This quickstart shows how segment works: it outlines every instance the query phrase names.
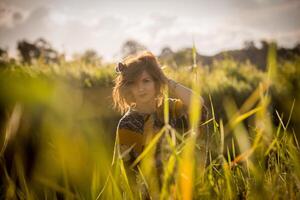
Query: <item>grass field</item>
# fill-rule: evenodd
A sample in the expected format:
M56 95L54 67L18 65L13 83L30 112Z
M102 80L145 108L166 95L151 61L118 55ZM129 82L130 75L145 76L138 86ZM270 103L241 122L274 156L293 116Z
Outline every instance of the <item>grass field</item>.
M63 63L55 65L48 65L38 62L30 66L14 65L1 69L0 79L1 143L1 178L0 191L1 199L141 199L148 195L155 199L300 199L300 148L298 142L300 137L299 126L300 109L299 105L300 67L300 58L290 61L278 61L272 45L269 50L267 71L260 71L249 63L239 63L230 59L215 62L212 66L196 66L188 69L183 67L175 70L166 66L164 70L168 76L192 88L198 94L202 94L211 110L210 118L200 123L201 106L194 103L189 115L191 130L183 135L178 134L173 128L166 124L132 166L125 166L117 152L113 152L114 146L115 129L120 115L112 109L111 88L115 75L113 65L95 66L78 63ZM168 139L171 153L164 163L164 173L162 177L162 185L160 189L154 165L153 154L156 142L165 134ZM208 127L208 131L199 131L199 123L204 127ZM171 136L176 136L179 142L175 145L172 141ZM169 118L166 109L165 122Z

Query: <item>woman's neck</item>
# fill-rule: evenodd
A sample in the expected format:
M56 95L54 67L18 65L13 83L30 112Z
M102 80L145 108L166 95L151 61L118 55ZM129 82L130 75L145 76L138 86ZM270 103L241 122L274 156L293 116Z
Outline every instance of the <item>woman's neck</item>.
M157 108L157 102L155 101L150 102L152 103L146 104L136 104L136 105L133 109L133 110L138 112L141 113L149 114L155 112Z

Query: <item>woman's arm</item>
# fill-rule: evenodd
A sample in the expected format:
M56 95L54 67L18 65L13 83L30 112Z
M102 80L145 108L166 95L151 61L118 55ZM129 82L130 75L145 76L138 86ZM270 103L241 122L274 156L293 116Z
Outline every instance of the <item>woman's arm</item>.
M182 100L183 104L190 110L190 108L191 98L194 93L192 90L171 79L168 79L168 86L171 93L172 94L177 98L181 100ZM204 100L200 95L199 97L199 102L203 107L204 105Z

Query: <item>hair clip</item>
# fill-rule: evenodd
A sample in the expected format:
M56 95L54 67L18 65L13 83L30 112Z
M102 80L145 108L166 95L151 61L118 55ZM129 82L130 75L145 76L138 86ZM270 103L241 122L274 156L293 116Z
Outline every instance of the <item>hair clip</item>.
M115 70L117 73L120 73L124 70L125 66L122 62L119 62L116 67Z

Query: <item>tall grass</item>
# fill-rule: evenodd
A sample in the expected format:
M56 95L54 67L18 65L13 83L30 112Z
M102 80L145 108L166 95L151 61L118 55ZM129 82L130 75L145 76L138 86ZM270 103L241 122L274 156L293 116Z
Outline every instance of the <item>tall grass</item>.
M299 198L299 179L298 175L299 155L299 147L294 135L288 132L286 126L283 122L281 116L277 115L280 122L275 128L272 122L272 117L270 111L270 100L269 89L276 76L276 67L274 51L274 46L270 45L268 78L263 83L262 81L239 109L232 98L226 98L223 105L228 118L228 123L224 126L222 120L218 123L214 117L214 111L212 114L213 119L207 119L214 127L210 133L213 139L222 143L216 145L221 147L216 156L213 148L208 151L209 158L209 163L203 167L203 160L207 159L202 157L202 163L198 161L200 156L206 156L197 152L197 143L202 143L197 140L198 134L203 134L198 130L201 108L198 100L200 93L200 89L197 79L197 73L194 74L196 81L192 82L192 87L196 94L191 98L192 106L189 113L190 119L191 129L187 136L177 145L171 142L169 144L174 149L165 164L164 183L160 190L151 190L148 183L153 181L153 170L145 170L142 174L142 183L146 185L150 197L164 199L231 199L244 198L255 199L259 198L276 199L280 198L295 199ZM152 154L148 152L155 147L159 137L165 134L176 131L167 124L162 130L137 159L134 163L143 162L149 163L148 159L142 160L148 156L153 158ZM254 119L254 127L249 129L245 127L244 120L251 117ZM233 134L232 143L224 147L224 138L226 133L228 135ZM170 173L173 177L173 181L169 183L169 188L166 181L170 179ZM142 191L139 191L135 198L142 196ZM165 122L168 122L168 115L165 115ZM293 112L293 106L289 114L290 117ZM227 151L224 155L223 149L226 147ZM178 171L175 166L178 164ZM165 109L165 114L169 113ZM212 103L212 110L214 110Z
M91 87L95 84L109 84L113 76L112 68L98 69L86 66L73 70L72 65L65 68L57 66L39 68L35 66L1 72L1 113L3 120L1 124L1 198L6 199L141 199L149 198L160 199L300 199L300 149L292 121L298 111L297 101L293 100L288 113L271 110L272 98L271 93L274 85L279 84L281 69L276 61L275 47L271 44L268 56L268 72L264 73L251 68L250 64L239 65L231 60L216 63L211 69L197 67L194 55L192 71L176 73L167 68L167 74L193 89L194 93L191 99L192 106L189 111L190 130L182 135L169 125L168 101L164 102L164 117L165 125L155 136L135 161L129 167L123 161L118 149L113 153L113 143L108 141L107 133L98 120L83 119L79 116L86 111L81 109L83 88ZM165 138L167 149L163 162L163 173L159 174L155 167L155 151L160 138ZM204 121L200 121L202 107L199 100L199 95L207 96L205 105L210 105L211 116ZM74 83L79 83L80 93ZM165 100L169 94L166 89ZM195 55L196 47L191 54ZM239 95L233 95L237 90ZM224 112L223 116L218 112Z

